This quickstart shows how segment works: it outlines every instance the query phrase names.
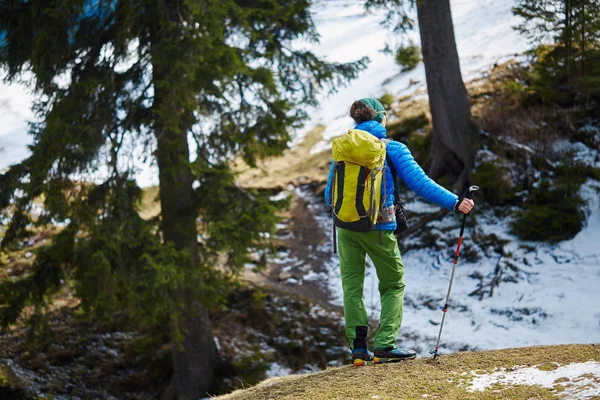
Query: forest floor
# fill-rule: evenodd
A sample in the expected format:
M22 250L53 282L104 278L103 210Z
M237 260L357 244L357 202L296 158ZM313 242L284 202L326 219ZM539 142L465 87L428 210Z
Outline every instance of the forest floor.
M171 369L168 324L158 324L129 329L127 323L117 315L109 322L90 320L82 315L77 301L66 291L57 301L72 300L68 303L45 315L45 330L30 338L31 329L27 325L18 324L0 336L0 399L143 399L158 398L168 381ZM318 371L333 365L342 365L347 354L346 346L339 346L343 335L343 324L340 312L278 287L257 287L244 283L230 293L226 309L213 311L211 315L216 343L220 353L220 364L217 371L218 383L209 393L214 395L253 385L268 377Z

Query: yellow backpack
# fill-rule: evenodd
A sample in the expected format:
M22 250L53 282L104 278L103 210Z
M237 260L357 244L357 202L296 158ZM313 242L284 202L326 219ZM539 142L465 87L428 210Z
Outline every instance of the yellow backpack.
M386 144L368 132L360 130L350 130L347 134L334 139L332 146L333 158L335 163L334 172L330 193L330 204L332 205L335 236L335 226L357 232L365 232L373 230L378 217L381 200L381 185L384 173L386 153Z

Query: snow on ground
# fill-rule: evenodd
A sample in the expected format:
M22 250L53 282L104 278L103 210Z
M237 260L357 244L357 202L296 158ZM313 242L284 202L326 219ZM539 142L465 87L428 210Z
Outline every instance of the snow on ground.
M553 152L559 156L569 155L572 162L587 166L596 167L600 167L600 159L598 151L585 145L584 143L578 142L571 142L565 139L556 141L553 145ZM590 129L585 127L579 131Z
M593 361L583 363L574 363L562 366L556 363L556 369L552 370L547 370L539 369L538 366L530 367L517 367L508 371L504 369L494 372L490 374L480 375L473 371L472 374L474 377L469 390L473 391L482 391L497 383L510 386L519 385L540 386L545 388L564 389L556 393L561 397L568 398L577 398L582 399L600 395L600 363Z
M321 95L321 106L309 111L311 118L304 129L296 135L295 143L299 142L305 133L319 123L327 126L323 141L316 146L315 151L328 147L330 139L343 133L351 126L351 120L346 116L352 100L368 96L379 96L386 92L397 94L425 88L424 69L422 65L413 70L401 75L392 55L386 55L381 52L386 43L399 43L398 38L389 35L389 29L380 25L381 14L365 14L362 0L316 0L314 7L314 21L321 38L319 43L310 46L314 52L332 62L349 62L367 55L371 61L367 69L347 87L328 97ZM526 41L511 28L517 21L510 11L514 0L452 0L453 17L462 70L466 81L497 62L527 49ZM32 119L31 106L34 97L23 86L0 84L0 171L26 157L28 153L26 145L30 143L26 121ZM145 165L138 175L139 184L145 186L156 183L156 169ZM420 43L418 32L414 31L403 38Z
M277 363L272 363L266 373L266 378L270 378L289 375L293 372L288 368Z
M540 345L600 342L600 292L596 289L600 276L600 250L598 246L600 234L600 202L597 190L599 185L590 181L582 187L582 196L587 199L589 216L586 227L573 239L556 245L520 241L509 233L509 218L497 218L490 210L477 210L479 235L493 234L509 241L504 247L503 256L490 250L487 254L480 249L480 260L471 264L461 259L457 268L450 305L443 332L441 351L452 352L464 349L494 349ZM413 348L423 355L434 346L452 268L451 254L456 244L440 252L431 248L403 251L406 284L404 317L400 345ZM365 275L364 294L365 302L370 318L378 318L380 310L377 280L373 265L368 261ZM329 240L321 245L320 250L331 251L331 216L324 209L323 203L299 188L296 192L307 201L324 232L328 234ZM324 262L328 285L334 304L342 305L342 292L338 257L333 255ZM480 279L473 278L480 275L489 280L497 265L505 266L504 280L494 289L493 296L469 296L479 285ZM452 228L449 234L458 237L460 221L457 214L429 224L427 229L439 234L446 228ZM465 246L472 245L470 238L473 233L467 228L465 235ZM422 202L417 199L415 209L419 209ZM411 237L403 245L411 245ZM517 272L510 269L511 265L517 268Z

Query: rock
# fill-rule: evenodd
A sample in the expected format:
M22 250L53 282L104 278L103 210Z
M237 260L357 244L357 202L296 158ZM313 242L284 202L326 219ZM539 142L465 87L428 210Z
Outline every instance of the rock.
M278 277L280 281L285 281L293 277L293 275L291 272L287 271L282 271L281 273L280 271L279 277Z

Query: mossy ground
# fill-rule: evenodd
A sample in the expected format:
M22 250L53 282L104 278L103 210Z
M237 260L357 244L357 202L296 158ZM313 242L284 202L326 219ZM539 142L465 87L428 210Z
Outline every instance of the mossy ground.
M553 362L563 365L575 362L600 361L600 344L580 345L546 346L489 351L463 352L443 356L435 360L428 358L394 364L376 365L358 368L351 366L328 369L322 372L304 375L270 379L246 390L239 390L228 395L216 398L220 400L289 399L424 399L551 399L556 398L552 389L535 386L516 385L508 387L503 385L494 385L482 392L471 392L467 390L472 371L478 374L493 372L494 368L511 368L515 366L529 366L540 365L544 369Z

